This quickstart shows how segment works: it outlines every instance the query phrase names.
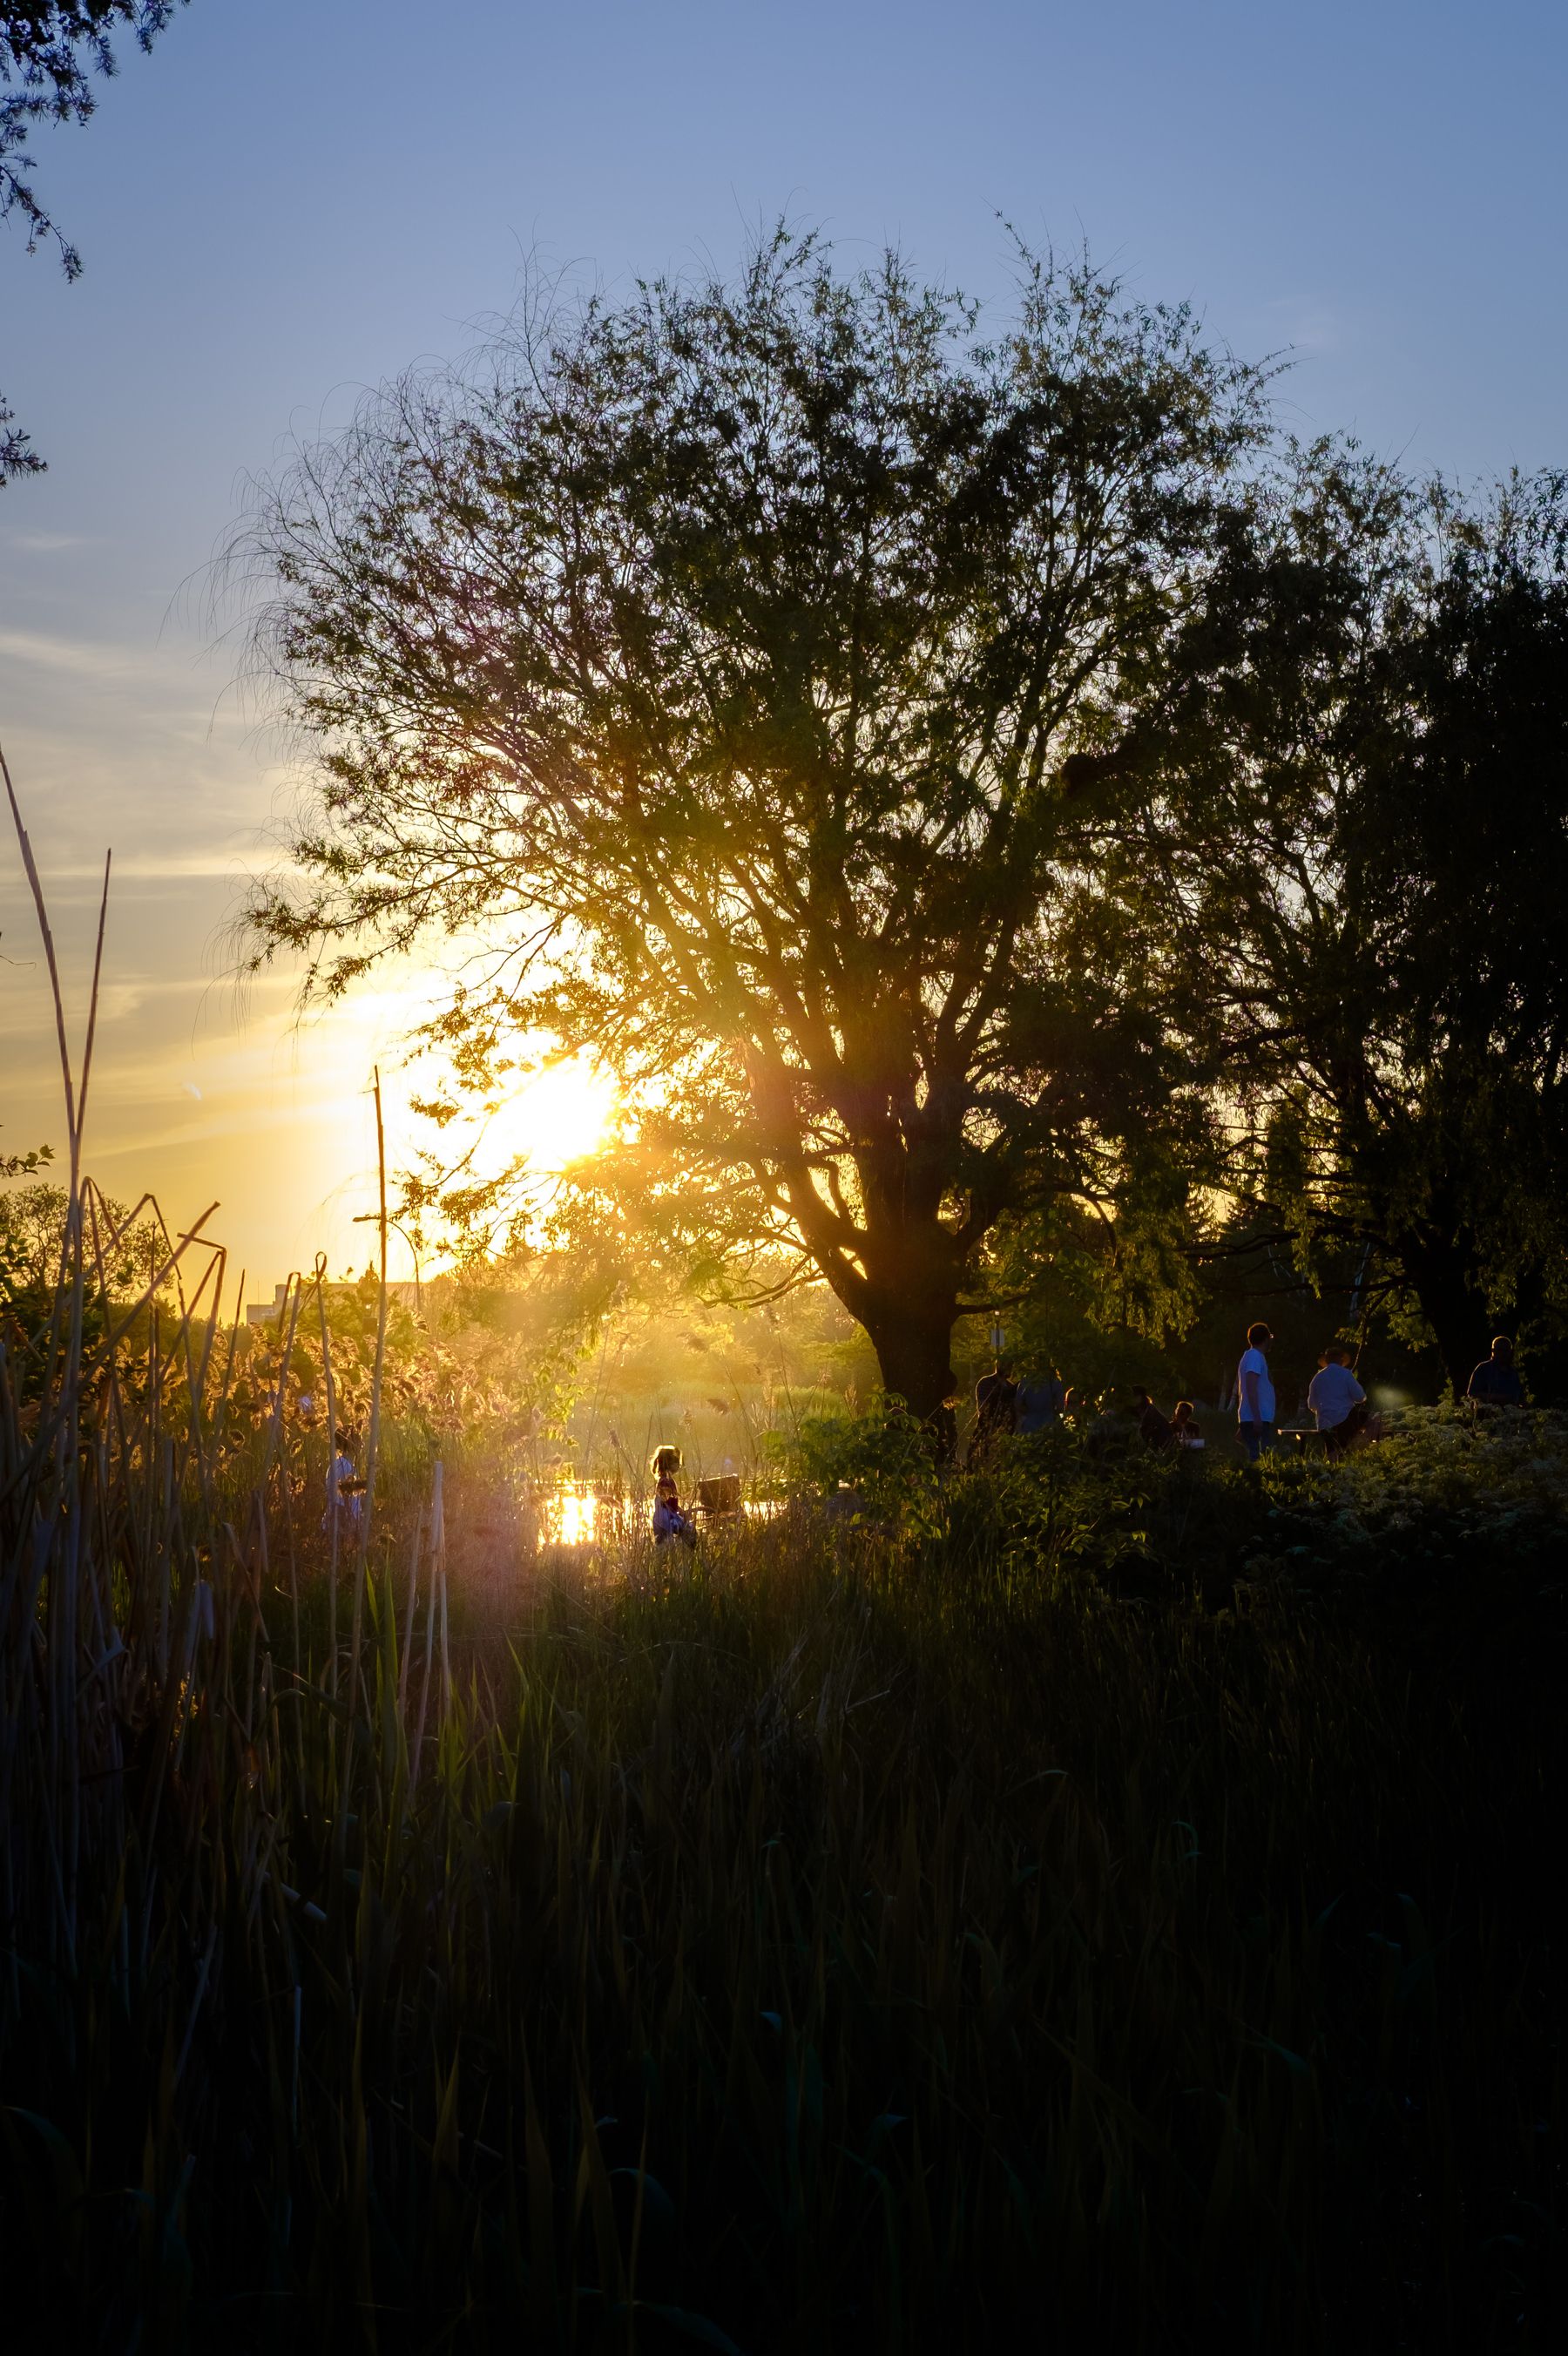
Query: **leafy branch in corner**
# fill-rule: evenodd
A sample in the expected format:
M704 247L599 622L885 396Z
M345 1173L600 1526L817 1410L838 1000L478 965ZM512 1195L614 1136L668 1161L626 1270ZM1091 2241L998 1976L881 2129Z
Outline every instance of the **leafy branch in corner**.
M173 16L176 0L8 0L0 19L0 220L16 215L25 226L29 253L52 240L68 282L80 275L83 261L37 196L32 177L35 163L27 143L39 123L86 123L96 109L93 76L108 78L117 70L110 36L118 28L130 28L140 48L146 52ZM45 463L30 446L30 437L15 427L13 412L0 396L0 486L15 475L42 472Z

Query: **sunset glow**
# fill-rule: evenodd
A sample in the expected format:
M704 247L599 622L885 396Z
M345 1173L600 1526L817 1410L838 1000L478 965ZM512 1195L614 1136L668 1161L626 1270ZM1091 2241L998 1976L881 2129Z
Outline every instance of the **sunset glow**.
M1011 2348L1536 2356L1553 2341L1568 2205L1552 1933L1568 1486L1568 311L1560 301L1568 11L1543 6L792 8L18 0L0 11L0 2218L4 2347L429 2351L979 2356Z
M524 1159L539 1173L554 1173L593 1153L601 1146L615 1101L614 1080L581 1055L551 1065L523 1084L517 1094L486 1120L483 1158L487 1165Z

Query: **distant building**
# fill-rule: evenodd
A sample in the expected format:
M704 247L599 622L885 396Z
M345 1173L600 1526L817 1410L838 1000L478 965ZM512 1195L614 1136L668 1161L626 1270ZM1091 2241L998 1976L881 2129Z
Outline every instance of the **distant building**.
M259 1327L274 1324L283 1317L285 1300L289 1288L285 1283L275 1284L272 1301L261 1303L252 1302L245 1306L245 1320L250 1326ZM420 1289L412 1280L389 1280L388 1298L411 1309L419 1307L421 1299ZM358 1290L358 1281L328 1282L326 1289L329 1301L335 1296L345 1298L355 1296ZM428 1281L422 1289L428 1296L432 1288ZM307 1294L314 1289L307 1281Z
M287 1287L282 1283L275 1287L273 1302L270 1303L247 1303L245 1312L246 1322L249 1325L261 1326L272 1323L280 1316Z

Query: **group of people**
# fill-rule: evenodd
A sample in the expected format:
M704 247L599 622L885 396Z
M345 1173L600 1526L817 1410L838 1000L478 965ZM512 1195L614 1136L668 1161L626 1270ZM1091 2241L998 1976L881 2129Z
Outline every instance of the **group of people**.
M999 1358L992 1372L981 1377L976 1390L976 1417L969 1441L969 1460L976 1462L1002 1434L1034 1435L1052 1428L1074 1409L1073 1397L1054 1372L1046 1377L1013 1376Z
M1324 1350L1308 1389L1307 1403L1328 1452L1339 1453L1359 1438L1373 1436L1373 1420L1368 1398L1355 1374L1352 1352L1336 1342ZM1251 1326L1237 1374L1238 1437L1244 1452L1253 1464L1277 1437L1275 1398L1264 1353L1274 1337L1266 1323ZM1494 1337L1488 1356L1473 1369L1465 1394L1467 1403L1482 1410L1524 1407L1526 1401L1510 1336Z
M979 1466L1005 1435L1029 1436L1063 1422L1082 1424L1083 1404L1054 1372L1048 1377L1015 1376L1000 1358L976 1386L967 1462ZM1307 1391L1307 1407L1326 1451L1335 1456L1379 1430L1367 1395L1355 1371L1355 1354L1338 1341L1324 1347ZM1265 1322L1252 1324L1237 1370L1235 1391L1238 1443L1248 1462L1253 1464L1279 1440L1277 1400L1266 1354L1275 1336ZM1140 1440L1158 1451L1199 1451L1205 1447L1193 1400L1180 1398L1168 1418L1144 1385L1131 1389L1132 1425ZM1469 1377L1467 1399L1481 1408L1522 1407L1526 1399L1509 1336L1499 1336ZM1092 1430L1114 1431L1114 1422L1102 1417Z
M1368 1432L1371 1412L1366 1392L1356 1376L1352 1351L1339 1343L1329 1343L1320 1354L1317 1369L1308 1386L1307 1405L1328 1452L1338 1454ZM1265 1354L1275 1336L1265 1322L1249 1327L1246 1346L1238 1366L1236 1386L1238 1440L1249 1462L1255 1464L1278 1438L1275 1394Z
M970 1435L966 1461L974 1468L983 1463L1004 1436L1029 1437L1063 1425L1083 1429L1088 1417L1088 1438L1110 1437L1114 1428L1092 1403L1066 1386L1054 1372L1047 1378L1013 1376L999 1359L991 1372L981 1377L976 1391L976 1414ZM1198 1425L1195 1403L1179 1398L1168 1419L1161 1412L1146 1386L1136 1386L1130 1394L1136 1435L1151 1447L1195 1451L1203 1450L1206 1443Z

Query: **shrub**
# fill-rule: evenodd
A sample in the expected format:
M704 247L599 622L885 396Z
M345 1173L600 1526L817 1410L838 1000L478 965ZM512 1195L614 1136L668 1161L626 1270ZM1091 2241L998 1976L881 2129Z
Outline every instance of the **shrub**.
M933 1538L944 1525L943 1486L928 1437L896 1395L878 1394L863 1412L844 1411L806 1416L788 1434L772 1434L773 1451L784 1487L845 1502L845 1523L896 1539Z

